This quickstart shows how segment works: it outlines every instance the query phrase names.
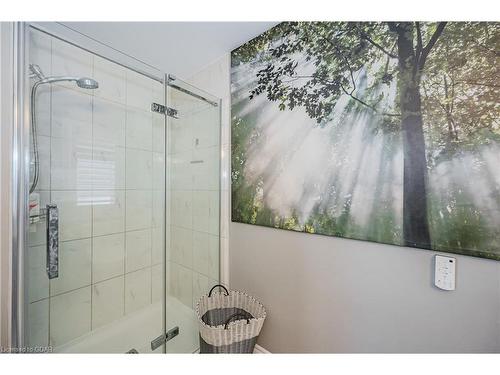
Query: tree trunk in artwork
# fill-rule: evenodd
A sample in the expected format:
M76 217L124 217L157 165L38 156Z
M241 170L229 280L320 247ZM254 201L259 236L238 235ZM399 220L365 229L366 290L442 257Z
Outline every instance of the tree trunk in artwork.
M402 95L404 95L406 103L402 102L402 128L404 155L403 216L404 214L403 225L404 238L406 246L426 247L430 247L430 238L427 214L427 189L426 185L427 175L427 169L425 151L425 146L422 123L422 116L420 112L420 95L417 87L407 87Z
M405 245L415 247L430 248L430 237L427 213L427 169L426 154L421 106L420 87L420 71L413 47L413 24L400 25L398 37L399 81L402 135L403 139L404 168L403 191L403 232Z

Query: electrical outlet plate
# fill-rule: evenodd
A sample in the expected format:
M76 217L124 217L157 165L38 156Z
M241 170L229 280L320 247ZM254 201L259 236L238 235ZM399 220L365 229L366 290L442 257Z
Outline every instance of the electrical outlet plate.
M438 255L435 255L435 278L434 282L436 287L443 290L450 291L455 290L456 270L456 258Z

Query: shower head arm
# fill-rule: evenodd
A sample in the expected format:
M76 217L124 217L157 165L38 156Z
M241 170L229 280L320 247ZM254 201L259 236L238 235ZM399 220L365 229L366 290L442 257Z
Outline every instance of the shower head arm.
M30 194L33 192L37 185L39 174L39 163L36 118L36 93L39 86L45 84L49 84L59 82L76 82L77 86L84 89L97 89L99 86L98 82L91 78L85 77L61 76L57 76L53 77L44 77L34 83L31 89L31 122L32 144L34 155L34 170L33 181L29 189ZM37 77L43 76L40 68L36 65L29 66L33 72Z
M44 84L57 82L62 81L77 81L77 78L73 77L52 77L44 78L35 82L32 86L31 91L30 99L31 107L31 127L32 143L34 159L33 158L34 167L33 176L33 180L30 186L29 193L31 194L35 189L37 185L39 178L39 167L38 144L37 134L36 117L36 93L39 86Z
M67 76L56 76L54 77L48 77L40 80L35 83L35 85L38 84L38 85L50 83L62 82L64 81L75 82L79 80L80 79L79 77Z

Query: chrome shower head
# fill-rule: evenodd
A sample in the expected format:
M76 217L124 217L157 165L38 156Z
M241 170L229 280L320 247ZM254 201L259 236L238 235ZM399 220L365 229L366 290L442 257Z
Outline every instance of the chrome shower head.
M97 89L99 86L98 82L95 80L91 78L86 77L82 77L76 80L78 87L85 89Z
M53 77L47 77L38 81L34 83L34 88L42 84L50 84L60 82L76 82L77 86L84 89L96 89L100 86L97 81L91 78L85 77L59 76L55 76Z

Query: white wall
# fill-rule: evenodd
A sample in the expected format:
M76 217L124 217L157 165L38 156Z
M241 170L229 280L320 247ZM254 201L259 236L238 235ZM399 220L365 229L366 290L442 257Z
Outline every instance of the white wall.
M293 232L230 222L229 229L229 279L231 288L244 290L258 297L268 309L268 316L258 343L272 352L500 352L500 262L457 255L457 289L449 293L433 287L433 257L437 252L339 238ZM225 99L225 120L229 122L229 59L227 55L197 73L196 85Z
M236 47L276 25L278 22L201 22L196 22L64 22L65 25L139 59L168 73L174 74L180 78L186 78L219 57L223 53ZM161 47L154 44L157 39L161 39Z

